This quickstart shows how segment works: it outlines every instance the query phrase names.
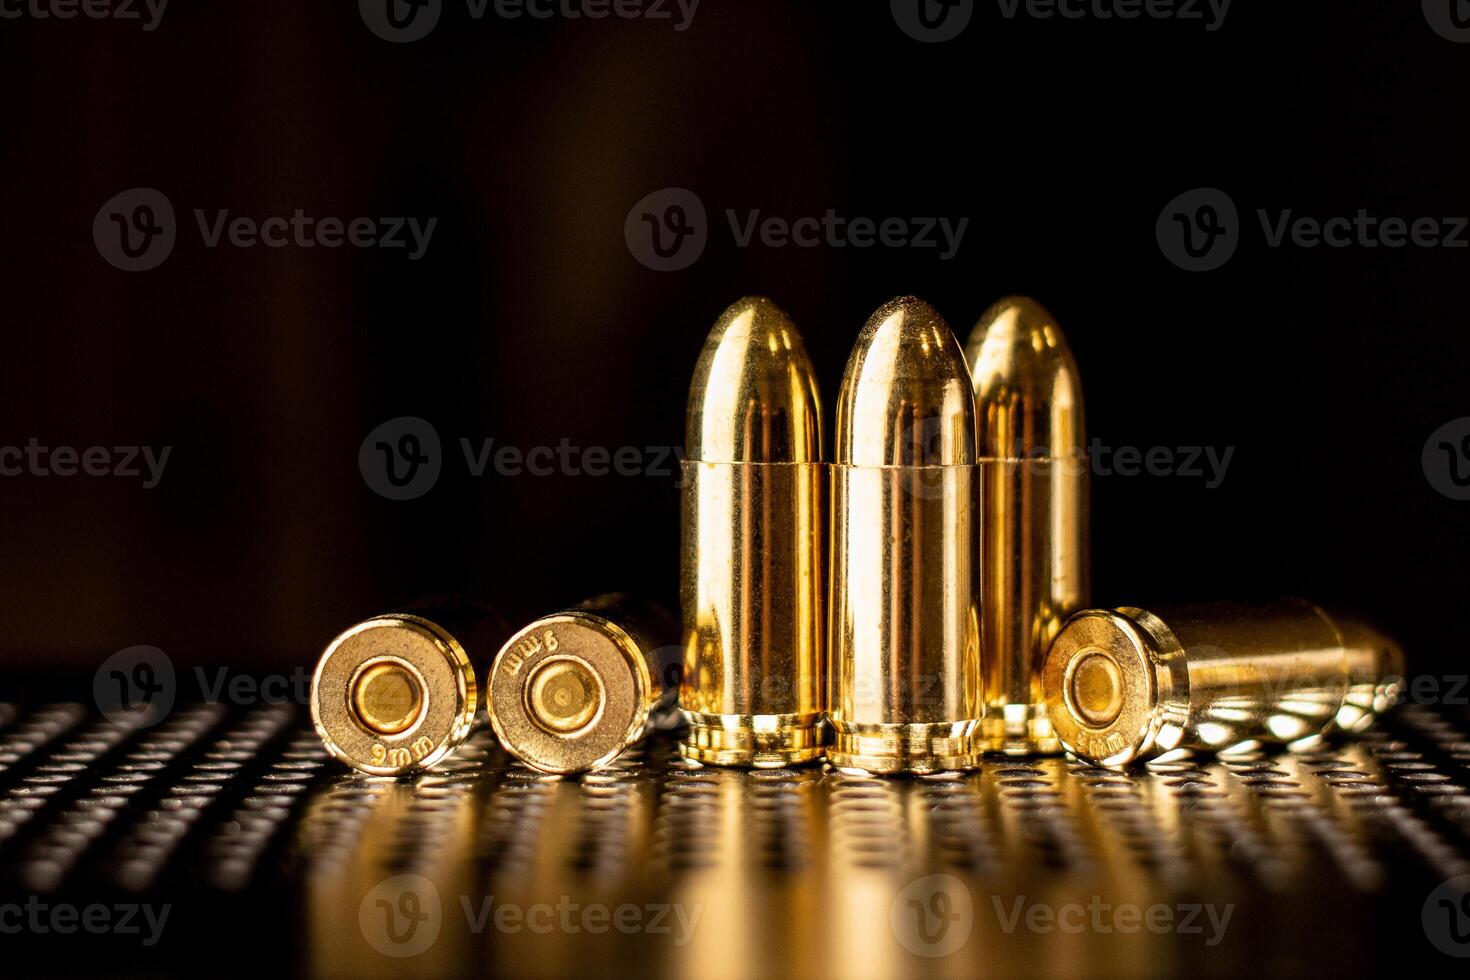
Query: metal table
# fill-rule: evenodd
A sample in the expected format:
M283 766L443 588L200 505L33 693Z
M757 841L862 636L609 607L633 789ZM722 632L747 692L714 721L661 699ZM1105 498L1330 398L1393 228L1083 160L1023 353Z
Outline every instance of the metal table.
M660 733L608 769L577 778L548 777L511 765L484 729L435 771L407 781L362 777L327 759L300 707L180 706L153 726L121 727L77 704L0 708L0 948L8 952L6 973L229 974L771 977L1010 976L1344 973L1390 968L1412 953L1451 970L1470 949L1470 905L1447 880L1470 873L1470 739L1464 713L1407 704L1365 737L1303 755L1259 753L1226 761L1173 761L1121 774L1062 758L989 761L979 773L899 780L851 776L820 768L751 772L694 768L677 759L674 734Z

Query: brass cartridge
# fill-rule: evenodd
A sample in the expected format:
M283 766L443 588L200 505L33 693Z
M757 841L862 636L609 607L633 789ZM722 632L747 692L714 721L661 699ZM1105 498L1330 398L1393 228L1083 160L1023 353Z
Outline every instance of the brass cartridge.
M885 774L965 769L979 764L974 735L981 714L978 609L978 485L976 459L975 401L962 350L945 321L926 303L908 296L888 303L873 314L858 338L846 368L837 409L832 507L831 694L830 719L836 740L827 757L834 767Z
M1335 730L1361 731L1402 694L1403 653L1395 642L1354 615L1330 614L1304 600L1292 599L1256 604L1214 603L1148 611L1132 607L1086 610L1072 617L1058 635L1047 656L1043 674L1044 699L1059 738L1068 751L1098 765L1119 766L1182 749L1230 754L1273 742L1308 748Z
M788 317L769 300L750 296L727 308L711 330L696 367L689 396L682 498L681 603L685 652L679 705L690 728L680 750L685 757L705 764L777 768L816 759L822 754L825 510L828 470L821 462L821 413L815 374L801 339Z
M314 727L330 754L365 773L383 776L403 775L431 767L459 745L469 733L480 704L472 658L496 648L506 633L502 619L485 607L457 601L431 601L405 611L373 617L350 628L331 641L318 662L312 678L311 713Z
M966 354L975 389L983 506L980 527L983 590L980 604L984 712L982 744L985 750L1020 755L1060 751L1041 694L1041 668L1048 647L1066 618L1089 603L1088 474L1082 395L1075 361L1054 318L1035 300L1013 296L994 304L970 333Z
M486 683L488 716L503 747L525 764L544 773L567 774L586 772L609 764L627 748L642 739L662 709L672 709L678 668L674 621L660 606L610 593L536 620L512 636L495 656Z

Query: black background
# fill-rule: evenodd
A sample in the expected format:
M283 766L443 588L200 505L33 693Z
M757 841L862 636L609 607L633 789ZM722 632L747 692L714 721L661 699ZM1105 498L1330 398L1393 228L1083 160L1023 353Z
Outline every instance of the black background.
M120 647L155 644L177 661L272 669L311 662L337 629L421 592L477 591L517 618L611 587L675 598L678 492L671 477L469 477L457 441L609 447L680 445L689 373L713 318L742 293L769 294L803 329L830 410L850 343L869 313L890 296L914 292L938 306L961 336L996 297L1026 291L1050 306L1068 333L1083 374L1090 434L1107 446L1235 447L1222 485L1187 477L1107 476L1093 481L1095 600L1106 604L1298 593L1367 610L1405 639L1417 671L1455 672L1463 659L1441 628L1461 607L1470 506L1436 493L1420 464L1425 440L1466 408L1465 250L1267 248L1254 212L1434 217L1470 214L1464 105L1470 50L1431 31L1417 2L1236 3L1217 32L1198 22L1005 19L985 0L960 39L923 45L899 30L886 2L703 0L686 32L666 20L473 20L452 0L429 38L400 46L374 37L351 2L171 3L157 30L111 20L0 20L0 77L7 93L0 153L0 272L4 283L0 445L170 445L173 455L156 490L117 478L0 478L0 652L12 666L91 666ZM428 255L410 263L402 250L203 247L193 209L237 215L437 216ZM847 217L969 217L961 251L947 262L933 249L736 247L724 211L818 218L830 208ZM1175 195L1203 185L1226 189L1243 214L1243 244L1221 271L1184 273L1161 254L1154 221ZM445 472L431 493L407 503L379 498L358 473L358 447L375 425L404 414L429 419L444 440ZM102 202L137 185L163 190L178 211L179 245L159 269L126 274L101 259L90 229ZM656 272L636 262L624 240L624 218L645 194L676 185L696 192L710 213L710 246L686 271Z

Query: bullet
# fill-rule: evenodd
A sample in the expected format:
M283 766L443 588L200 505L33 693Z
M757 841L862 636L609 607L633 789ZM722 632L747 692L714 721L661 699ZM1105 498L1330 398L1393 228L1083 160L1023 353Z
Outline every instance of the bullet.
M820 758L823 746L825 500L828 471L821 461L821 411L814 370L792 321L767 298L749 296L726 309L710 332L695 369L688 405L682 503L681 601L685 666L679 701L689 729L680 751L686 758L707 764L764 768L792 765Z
M403 775L430 768L458 746L469 733L480 704L472 657L496 647L505 634L503 622L490 609L458 600L430 600L404 611L374 617L350 627L328 645L312 674L311 711L314 727L330 754L361 771L380 776Z
M586 772L609 764L627 748L642 739L661 710L672 708L678 669L674 622L660 606L610 593L534 621L507 640L494 659L487 682L487 706L491 724L503 747L527 766L559 775Z
M831 635L832 701L829 714L836 740L827 757L834 767L885 774L965 769L979 764L974 734L981 714L978 624L978 494L975 400L963 352L945 321L929 305L909 296L886 304L868 320L848 361L837 406L833 487Z
M1400 697L1404 654L1394 641L1355 615L1327 612L1305 600L1289 599L1256 604L1217 603L1147 610L1131 607L1085 610L1070 619L1051 646L1043 671L1043 695L1057 734L1067 750L1088 761L1110 767L1150 759L1178 749L1229 754L1272 743L1308 748L1336 730L1361 731Z
M974 327L965 350L976 394L983 509L980 524L982 573L981 646L984 704L982 740L985 750L1013 755L1042 754L1061 750L1043 703L1040 672L1047 649L1064 621L1089 601L1088 472L1081 387L1073 356L1054 318L1037 301L1013 296L994 304Z

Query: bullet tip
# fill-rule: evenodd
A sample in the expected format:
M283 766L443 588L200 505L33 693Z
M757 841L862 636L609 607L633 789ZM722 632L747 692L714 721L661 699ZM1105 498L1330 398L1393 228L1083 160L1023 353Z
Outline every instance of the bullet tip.
M691 383L686 429L686 452L688 459L705 462L806 462L821 459L820 407L815 372L798 331L784 311L764 296L749 296L726 308L708 335Z
M929 303L906 295L887 302L871 316L856 341L843 378L837 417L837 462L852 465L967 465L975 460L975 410L973 392L963 352L945 320Z
M1070 456L1084 451L1085 433L1081 387L1075 360L1056 319L1035 299L1014 295L995 303L980 319L970 334L965 352L976 395L981 457Z

